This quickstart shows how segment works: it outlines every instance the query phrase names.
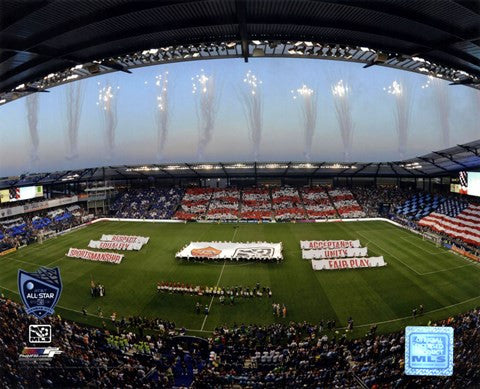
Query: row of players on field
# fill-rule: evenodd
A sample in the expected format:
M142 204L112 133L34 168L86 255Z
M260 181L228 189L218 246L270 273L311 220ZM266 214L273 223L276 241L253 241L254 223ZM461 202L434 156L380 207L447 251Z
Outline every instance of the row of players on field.
M217 286L213 287L205 286L195 286L191 284L186 284L178 282L157 282L157 292L164 292L196 295L200 296L204 295L209 296L224 296L247 297L260 297L265 296L272 297L272 293L270 287L261 286L258 282L254 288L240 286L232 287L223 287Z

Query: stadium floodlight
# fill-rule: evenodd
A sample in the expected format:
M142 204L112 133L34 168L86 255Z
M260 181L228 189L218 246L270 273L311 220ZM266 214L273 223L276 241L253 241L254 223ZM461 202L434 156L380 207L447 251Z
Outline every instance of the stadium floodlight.
M419 62L425 63L426 61L426 60L420 57L418 57L414 56L413 58L412 56L412 60Z
M153 166L140 166L142 167L128 168L124 171L129 172L141 172L146 171L144 172L155 171L159 171L160 169L159 167Z
M189 167L181 165L169 165L162 168L165 170L189 170Z
M354 165L348 165L337 163L333 163L335 164L329 164L320 166L320 169L356 169L356 166Z
M285 169L289 166L285 164L273 163L269 163L265 164L257 165L257 168L262 169Z
M316 168L319 166L309 163L298 163L300 164L295 164L291 166L291 168L296 169L311 169Z
M241 163L235 163L237 164L228 165L224 165L225 168L232 169L249 169L254 167L253 165L249 165Z

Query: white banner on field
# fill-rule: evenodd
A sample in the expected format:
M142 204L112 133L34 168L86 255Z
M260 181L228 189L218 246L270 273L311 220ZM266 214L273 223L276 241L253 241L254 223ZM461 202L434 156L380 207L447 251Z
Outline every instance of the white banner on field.
M66 255L67 257L78 258L94 261L107 262L116 264L120 264L124 256L123 254L112 253L104 252L97 252L84 249L70 248Z
M302 259L320 259L335 258L358 257L366 257L368 249L359 247L359 248L332 249L310 250L302 250Z
M98 241L90 240L88 247L93 248L99 249L122 250L139 250L144 246L140 243L126 243L122 242L102 241Z
M313 270L327 270L350 269L360 268L377 267L386 266L383 256L378 257L369 257L361 258L341 259L319 260L312 260L312 266Z
M360 248L360 240L317 240L315 241L300 241L301 248L302 250L325 249L329 249Z
M149 240L149 237L136 236L126 235L107 235L103 234L100 240L103 241L115 242L128 243L132 243L147 244Z
M283 259L282 252L282 243L254 242L243 243L229 242L192 242L176 254L176 258L208 258L231 259Z

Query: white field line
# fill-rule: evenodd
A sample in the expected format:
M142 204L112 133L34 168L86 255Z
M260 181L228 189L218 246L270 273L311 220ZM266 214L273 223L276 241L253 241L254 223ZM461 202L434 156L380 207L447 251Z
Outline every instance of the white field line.
M32 262L24 261L14 258L9 258L10 261L14 261L26 264L33 265L38 265L38 263Z
M468 264L462 265L450 268L444 269L428 272L423 273L420 275L426 275L433 274L446 271L450 271L456 269L462 268L465 267L473 266L476 264L474 263L470 263Z
M431 252L425 249L418 245L410 239L412 237L401 237L399 238L413 245L424 252L430 255L434 255L445 254L445 252L440 251L435 252Z
M205 324L209 314L210 314L211 307L215 296L212 296L211 300L208 307L208 314L206 314L205 316L200 330L203 331ZM224 261L224 262L219 276L215 287L218 287L222 276L224 271L227 260ZM233 242L237 233L238 229L239 229L237 225L237 229L236 227L231 241Z
M437 312L457 306L466 303L480 298L480 296L477 296L454 304L453 304L439 308L429 311L425 311L423 315ZM411 315L400 318L394 319L377 322L363 324L355 326L355 328L364 327L370 326L374 324L383 324L395 322L410 319L412 318L412 315ZM341 327L337 329L345 329L348 327Z
M401 260L396 256L391 253L387 250L380 246L376 243L375 242L371 242L369 243L373 244L390 255L391 256L396 259L405 266L418 275L421 275L421 273L420 273ZM366 239L368 238L357 230L357 233L364 237Z
M63 256L51 262L46 265L42 265L42 266L47 267L65 258L65 256Z

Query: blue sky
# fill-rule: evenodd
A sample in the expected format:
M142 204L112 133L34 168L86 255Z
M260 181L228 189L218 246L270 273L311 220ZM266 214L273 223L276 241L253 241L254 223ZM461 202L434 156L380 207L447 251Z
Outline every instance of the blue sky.
M354 130L351 161L382 161L399 159L398 146L394 116L394 98L383 90L395 80L408 82L413 88L412 112L406 156L411 157L442 148L440 132L440 116L436 106L434 88L420 88L428 81L425 76L382 67L362 68L362 64L323 60L301 59L262 58L252 59L246 64L240 59L229 59L188 62L135 69L132 74L115 73L78 82L85 83L85 96L81 116L78 141L78 158L68 158L66 135L65 85L39 95L38 128L39 138L38 161L31 161L31 142L28 128L25 99L21 99L0 107L0 176L24 173L89 167L107 165L197 161L197 147L199 136L191 78L204 69L205 74L216 77L219 105L213 135L205 150L204 161L253 161L253 150L245 117L239 97L246 72L250 70L261 80L264 100L262 136L259 161L304 161L303 123L297 101L293 101L291 91L306 84L318 94L318 118L312 146L312 161L341 161L343 157L343 146L329 86L340 78L348 80L351 90L350 101ZM451 145L480 139L479 93L462 85L447 88L450 105L449 119ZM170 115L169 131L163 154L159 157L155 146L157 133L154 118L156 96L155 77L165 71L169 71ZM97 105L98 91L107 81L120 88L116 94L118 115L113 153L106 152L105 132L100 109Z

